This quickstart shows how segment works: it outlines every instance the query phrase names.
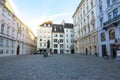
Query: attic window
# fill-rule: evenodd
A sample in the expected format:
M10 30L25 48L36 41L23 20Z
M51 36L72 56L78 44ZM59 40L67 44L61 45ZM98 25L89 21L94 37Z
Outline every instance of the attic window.
M46 24L43 25L46 26Z
M54 28L54 31L56 31L56 25Z
M47 25L50 27L50 24Z

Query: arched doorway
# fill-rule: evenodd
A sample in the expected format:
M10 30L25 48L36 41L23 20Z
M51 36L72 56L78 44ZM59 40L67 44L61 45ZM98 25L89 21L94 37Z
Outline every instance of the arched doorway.
M54 49L54 54L57 54L58 52L58 50L56 49Z
M88 49L86 47L86 55L88 55Z
M116 58L117 54L116 47L114 44L110 44L110 49L111 47L110 51L111 49L111 56L112 58Z
M18 44L17 49L17 55L19 55L19 53L20 49L19 51L20 46Z
M106 46L107 45L102 45L102 55L103 57L107 55L108 55L106 51L107 51Z

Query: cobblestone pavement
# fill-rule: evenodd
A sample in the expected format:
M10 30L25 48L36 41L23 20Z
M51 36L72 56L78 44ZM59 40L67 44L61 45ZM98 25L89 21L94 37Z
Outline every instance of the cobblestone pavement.
M45 58L41 55L25 55L19 56L1 57L0 60L0 80L120 80L120 60L109 60L111 59L106 60L102 58L100 58L93 56L78 55L78 54L71 55L67 55L63 54L64 55L50 55L49 57Z

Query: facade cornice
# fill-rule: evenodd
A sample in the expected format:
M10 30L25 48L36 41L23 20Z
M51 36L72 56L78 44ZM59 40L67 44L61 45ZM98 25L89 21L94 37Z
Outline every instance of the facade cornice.
M81 1L74 13L72 17L73 18L78 11L81 6L82 6L83 2L85 2L85 0L81 0Z

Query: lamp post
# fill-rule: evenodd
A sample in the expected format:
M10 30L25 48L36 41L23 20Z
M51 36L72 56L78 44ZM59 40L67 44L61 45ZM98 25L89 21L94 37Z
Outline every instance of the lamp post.
M50 40L48 40L47 43L47 52L49 56L50 53Z

